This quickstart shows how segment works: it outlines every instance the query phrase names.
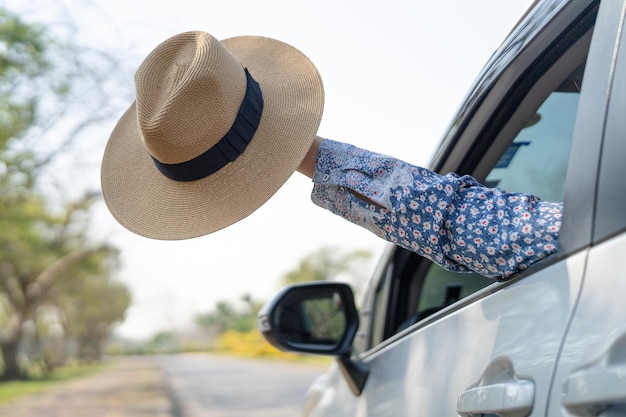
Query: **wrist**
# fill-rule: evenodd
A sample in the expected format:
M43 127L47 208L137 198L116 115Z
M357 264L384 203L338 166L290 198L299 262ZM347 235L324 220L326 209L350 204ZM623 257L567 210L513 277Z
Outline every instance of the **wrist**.
M317 135L313 141L308 151L300 165L297 169L297 171L312 179L315 168L319 147L323 139Z

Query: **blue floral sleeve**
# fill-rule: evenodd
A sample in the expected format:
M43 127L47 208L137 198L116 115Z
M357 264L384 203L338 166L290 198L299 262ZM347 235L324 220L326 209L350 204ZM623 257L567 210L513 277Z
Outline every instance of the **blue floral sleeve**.
M320 146L313 179L312 199L314 203L354 223L366 228L380 237L421 255L452 271L461 272L473 271L491 278L503 279L556 251L558 235L561 223L562 204L544 201L532 195L520 193L508 193L500 189L486 187L471 177L453 174L441 175L424 168L411 165L394 158L374 153L346 144L326 139ZM366 197L371 203L356 197L353 192Z

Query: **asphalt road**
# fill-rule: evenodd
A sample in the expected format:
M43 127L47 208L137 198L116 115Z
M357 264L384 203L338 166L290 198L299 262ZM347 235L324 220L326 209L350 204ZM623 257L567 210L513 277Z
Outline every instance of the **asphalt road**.
M300 416L306 390L316 377L324 372L324 367L251 359L245 359L199 354L197 355L163 356L158 358L158 363L168 376L173 396L181 417L291 417Z

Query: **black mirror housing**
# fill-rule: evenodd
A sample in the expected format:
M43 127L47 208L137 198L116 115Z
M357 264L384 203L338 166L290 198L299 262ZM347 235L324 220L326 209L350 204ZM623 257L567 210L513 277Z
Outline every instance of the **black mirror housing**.
M302 284L294 284L283 289L260 310L258 317L258 327L268 342L280 350L334 356L344 356L350 352L352 343L358 329L359 319L354 300L354 296L349 284L321 281Z

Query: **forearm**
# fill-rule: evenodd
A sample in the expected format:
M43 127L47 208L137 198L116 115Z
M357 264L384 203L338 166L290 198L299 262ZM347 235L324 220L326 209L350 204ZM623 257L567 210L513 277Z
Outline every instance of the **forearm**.
M305 157L298 168L297 171L310 178L313 178L314 171L319 148L320 144L324 140L318 136L316 136L310 148Z

